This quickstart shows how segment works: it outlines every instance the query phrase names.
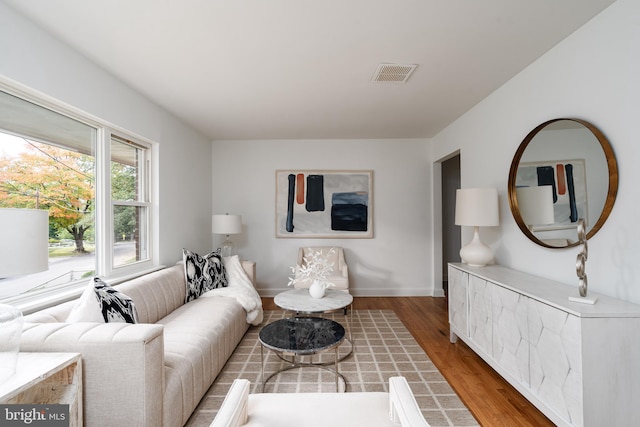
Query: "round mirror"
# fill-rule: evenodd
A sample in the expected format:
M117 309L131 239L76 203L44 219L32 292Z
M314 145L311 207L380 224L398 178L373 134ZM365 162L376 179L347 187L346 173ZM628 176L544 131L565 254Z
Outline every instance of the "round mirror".
M508 192L511 211L520 229L532 241L542 246L552 248L572 247L578 244L577 227L579 219L584 219L588 240L604 225L614 205L618 186L618 172L614 152L608 140L593 124L582 120L561 118L548 121L538 126L529 133L520 145L513 159L509 173Z

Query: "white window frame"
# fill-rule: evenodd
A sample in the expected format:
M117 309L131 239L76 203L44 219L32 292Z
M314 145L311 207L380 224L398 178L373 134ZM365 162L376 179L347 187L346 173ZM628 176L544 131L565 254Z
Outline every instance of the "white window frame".
M0 75L0 90L98 129L97 134L95 152L96 168L95 173L96 181L95 204L96 275L102 278L108 283L117 283L162 267L158 262L157 239L158 231L155 225L158 212L157 205L154 201L157 179L157 143L135 134L62 102L20 84ZM131 141L145 149L145 157L142 177L145 181L146 196L144 202L135 202L137 206L143 206L148 209L147 240L147 259L117 267L113 267L113 204L111 200L111 163L110 148L112 135L122 139ZM25 314L79 296L88 281L83 279L34 295L26 296L15 296L4 301L21 308Z
M96 182L98 182L98 173L105 184L100 187L100 199L96 196L96 202L101 207L95 210L100 212L105 221L99 221L96 216L96 224L101 223L100 236L108 245L108 250L103 250L96 259L97 271L102 271L104 276L108 278L132 275L139 271L146 271L154 266L153 224L155 216L152 209L152 181L151 177L153 152L152 145L139 138L107 126L102 129L99 146L102 154L101 171L96 170ZM114 225L113 211L115 206L130 206L146 208L148 213L148 222L145 228L147 251L147 259L116 267L114 263L114 249L115 245L113 229ZM140 179L143 183L140 187L143 192L142 201L114 201L111 197L111 142L113 136L124 142L129 142L133 145L145 150Z

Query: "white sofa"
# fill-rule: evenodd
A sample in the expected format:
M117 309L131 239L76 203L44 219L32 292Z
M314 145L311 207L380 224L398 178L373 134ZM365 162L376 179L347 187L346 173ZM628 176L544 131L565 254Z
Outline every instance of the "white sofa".
M379 427L428 427L429 425L423 417L405 377L390 377L389 382L389 392L317 393L267 393L249 394L250 384L248 380L242 379L235 380L227 394L220 409L210 427L323 427L356 426Z
M185 304L185 279L183 263L117 285L116 289L131 297L135 304L139 323L64 323L74 303L69 302L26 316L21 343L21 351L76 352L82 353L83 369L83 399L84 425L88 427L158 426L173 427L183 426L207 391L248 328L247 311L236 299L226 296L206 298L202 296ZM255 286L255 263L243 261L242 266L251 282Z

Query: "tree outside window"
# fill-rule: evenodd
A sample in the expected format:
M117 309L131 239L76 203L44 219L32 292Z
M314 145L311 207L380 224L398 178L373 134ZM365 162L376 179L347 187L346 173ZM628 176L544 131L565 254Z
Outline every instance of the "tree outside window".
M128 274L151 266L153 262L149 248L151 215L149 195L149 163L150 145L118 135L108 127L94 126L9 94L0 90L0 109L8 114L0 116L0 207L40 209L49 211L49 270L21 277L0 278L0 300L13 300L81 281L85 278L96 275L106 278L120 274ZM107 177L96 174L102 164L109 173Z

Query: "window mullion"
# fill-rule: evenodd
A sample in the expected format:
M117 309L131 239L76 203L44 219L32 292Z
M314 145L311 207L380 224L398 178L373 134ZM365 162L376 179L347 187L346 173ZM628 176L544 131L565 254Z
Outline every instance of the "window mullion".
M110 183L111 178L110 165L110 143L111 133L108 128L100 128L98 135L98 140L96 146L96 181L102 185L96 185L96 264L97 274L103 276L110 276L112 268L112 234L110 231L112 228L112 209Z

